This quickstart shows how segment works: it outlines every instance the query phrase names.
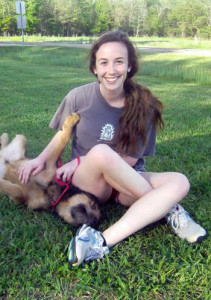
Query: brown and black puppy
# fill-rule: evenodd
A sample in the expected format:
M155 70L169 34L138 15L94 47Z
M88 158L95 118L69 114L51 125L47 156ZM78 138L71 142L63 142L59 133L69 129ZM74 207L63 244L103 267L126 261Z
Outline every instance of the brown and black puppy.
M70 139L72 133L72 129L79 120L79 116L74 113L66 118L62 129L59 133L59 141L53 148L45 165L45 169L35 176L31 175L27 184L23 184L19 181L18 174L18 170L22 164L23 164L30 159L25 157L26 143L26 138L22 135L18 135L13 139L11 143L8 143L8 136L5 132L0 138L1 147L0 154L0 193L6 194L13 200L15 204L25 204L30 209L51 209L51 204L55 202L61 194L64 188L60 186L56 183L54 178L56 170L57 162ZM87 224L94 227L98 222L100 217L100 210L95 196L89 193L82 191L76 187L71 186L58 204L53 210L67 222L76 226L83 224Z

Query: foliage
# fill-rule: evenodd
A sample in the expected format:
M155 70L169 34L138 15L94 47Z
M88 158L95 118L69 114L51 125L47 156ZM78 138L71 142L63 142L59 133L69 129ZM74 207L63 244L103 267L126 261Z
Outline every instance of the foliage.
M194 36L202 30L208 28L209 26L208 22L209 22L208 18L204 17L206 16L206 6L201 3L197 0L186 0L188 1L181 3L183 4L177 3L174 9L169 15L170 20L174 23L176 21L177 26L178 24L178 29L181 33L182 37L190 36L192 35Z
M87 35L97 34L112 29L121 29L133 36L151 35L160 36L194 36L203 38L211 38L211 2L208 0L25 0L26 6L27 25L26 32L29 34L54 35L68 36ZM16 20L15 5L13 0L0 0L0 33L5 35L18 34L16 26Z
M109 7L109 0L96 0L94 4L96 18L94 24L94 28L92 29L92 33L99 33L107 31L111 29L111 25L112 21L108 16L111 16L112 14L111 7Z

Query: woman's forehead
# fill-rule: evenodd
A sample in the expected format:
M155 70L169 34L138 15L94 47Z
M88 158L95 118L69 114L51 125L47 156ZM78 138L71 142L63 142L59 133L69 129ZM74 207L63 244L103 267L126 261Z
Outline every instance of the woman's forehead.
M100 46L100 47L96 53L96 58L99 59L120 58L128 58L128 53L127 48L123 43L119 42L109 42Z

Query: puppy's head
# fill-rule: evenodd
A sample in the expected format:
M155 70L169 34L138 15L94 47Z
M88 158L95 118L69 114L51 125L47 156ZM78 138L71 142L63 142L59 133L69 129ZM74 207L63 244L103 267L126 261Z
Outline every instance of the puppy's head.
M98 205L95 199L88 195L84 193L80 193L82 194L78 194L71 196L64 200L59 203L56 208L56 211L60 217L61 217L67 222L74 225L75 226L79 226L83 224L86 224L90 226L94 227L98 224L100 217L100 210Z

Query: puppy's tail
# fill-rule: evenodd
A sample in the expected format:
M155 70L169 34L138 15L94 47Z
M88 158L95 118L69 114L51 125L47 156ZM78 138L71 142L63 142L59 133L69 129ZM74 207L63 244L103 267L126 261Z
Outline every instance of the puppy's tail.
M9 141L8 136L8 134L7 133L3 133L0 138L0 149L1 149L5 148L8 144L8 139Z
M16 135L12 142L8 144L8 136L5 132L1 137L0 139L1 141L1 146L2 150L0 152L1 157L2 157L6 160L10 161L14 161L25 158L26 140L25 136L21 135Z

